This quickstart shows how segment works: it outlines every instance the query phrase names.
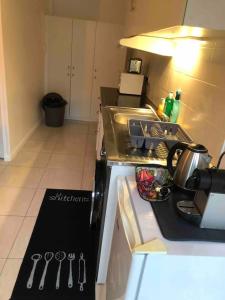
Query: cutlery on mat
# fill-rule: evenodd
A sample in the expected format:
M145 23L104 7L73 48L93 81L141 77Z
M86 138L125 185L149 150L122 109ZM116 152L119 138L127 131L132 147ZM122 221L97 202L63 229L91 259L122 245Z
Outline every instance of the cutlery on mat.
M80 253L79 266L79 272L78 283L80 286L80 291L83 291L84 289L83 287L86 282L86 261L85 261L83 253Z
M40 259L41 261L42 255L40 254L34 254L31 256L31 260L33 260L33 265L29 278L27 282L27 288L30 289L32 288L34 276L37 264Z
M39 286L39 290L43 290L44 288L45 280L46 276L49 263L52 259L54 257L54 253L52 252L46 252L44 257L45 261L45 265L41 279Z
M60 278L61 268L62 262L66 257L66 253L64 251L60 251L55 254L55 259L60 262L59 263L57 274L56 287L56 289L59 289L60 285Z

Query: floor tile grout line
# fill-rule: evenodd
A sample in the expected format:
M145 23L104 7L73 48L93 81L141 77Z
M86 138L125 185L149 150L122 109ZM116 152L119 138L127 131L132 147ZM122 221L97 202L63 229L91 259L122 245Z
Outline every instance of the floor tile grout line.
M44 171L43 172L39 179L36 187L31 188L29 187L29 189L33 189L35 191L34 192L28 207L24 216L16 215L3 215L1 216L14 217L20 217L22 220L21 224L18 229L15 237L11 247L8 253L6 258L3 258L6 264L7 259L11 259L9 256L15 244L23 225L24 225L26 218L35 218L38 216L27 216L27 214L35 197L37 192L40 187L40 183L44 176L48 167L49 162L54 154L54 147L53 149L50 153L48 160L48 161L45 167L22 166L14 166L19 168L22 167L28 168L33 169L31 168L41 169ZM85 148L83 160L83 164L81 182L81 188L83 187L83 183L85 170L85 157L88 151L88 142L89 130L89 126L88 129L86 133L85 144ZM2 174L10 165L6 166L5 165L1 173ZM28 187L19 186L15 186L13 185L12 187L24 188L28 188ZM6 185L6 187L10 187L10 185ZM42 189L46 190L46 187Z
M49 158L49 160L45 168L43 169L45 169L39 181L36 189L41 188L40 185L41 182L44 176L45 175L48 168L48 165L51 159L55 152L55 150L53 149ZM82 186L83 174L82 172L81 186ZM86 136L86 144L87 142L87 134ZM55 145L55 147L57 143L56 141ZM47 189L47 188L48 187L44 188Z
M22 260L22 262L25 256L25 253L23 257L17 257L11 258L7 258L7 260L12 260L10 259L18 260Z
M33 200L35 195L36 195L37 189L38 188L29 188L25 187L21 187L17 189L26 189L33 190L33 197L32 195L31 200L25 213L25 215L18 215L14 214L10 215L0 214L0 216L4 216L15 217L26 217L28 212ZM15 187L7 187L6 185L6 188L17 188ZM3 187L4 189L4 186L0 186L0 188Z
M13 187L21 188L25 188L34 190L33 196L27 209L26 212L25 216L18 216L22 218L22 222L20 227L16 235L15 239L11 248L8 254L7 258L2 258L4 259L4 263L2 267L2 272L1 270L0 276L5 269L6 269L6 265L8 261L18 261L22 262L23 258L11 257L13 258L9 257L9 256L21 231L23 225L27 217L28 218L37 218L37 216L27 216L27 214L30 208L39 189L47 190L46 189L48 188L40 187L40 183L44 176L48 168L49 162L52 157L54 154L55 145L54 148L49 152L48 150L48 153L50 153L49 157L48 162L45 166L46 167L35 167L31 166L31 167L28 166L28 168L34 168L43 170L43 174L42 172L39 180L36 187L16 186L13 185ZM90 125L88 125L88 128L85 134L86 138L85 137L86 145L84 152L83 161L83 166L81 170L82 174L81 179L81 187L83 184L85 174L85 170L88 168L85 168L85 158L88 153L88 143L87 143L90 132ZM4 165L4 171L8 166L9 165ZM6 185L6 187L11 187L11 185ZM80 124L75 121L74 124ZM69 153L65 153L65 155L70 155ZM83 124L88 124L87 122L85 123L80 123ZM39 153L45 153L40 151ZM93 136L94 134L95 133L91 133ZM78 153L77 156L79 155ZM17 166L20 167L22 166ZM14 216L16 215L11 215Z
M17 239L19 235L24 224L26 219L29 218L37 219L37 217L25 216L23 219L22 223L17 234L12 246L8 254L7 259L11 259L11 257L9 257L10 254L15 245ZM23 255L23 258L19 257L21 258L13 258L15 259L23 259L24 257ZM34 225L35 227L36 220L35 221ZM30 240L29 238L28 245ZM33 232L34 226L32 230ZM26 249L27 249L26 247L25 251L26 253ZM31 233L32 236L32 232ZM31 239L31 236L30 237ZM25 256L25 253L24 254Z
M8 166L8 164L6 167L5 165L3 169L0 173L0 180L1 178L6 171L6 170Z
M44 174L45 175L48 168L47 169L47 164L46 167L44 169L43 173L40 178L38 183L36 189L39 189L40 188L40 184L43 178L44 178ZM48 163L49 163L50 159L52 158L53 152L53 150L51 154L52 155L50 155Z
M37 169L43 169L46 167L42 167L28 166L15 165L11 166L13 165L8 165L4 168L12 167L19 168L24 167L25 168L34 169L32 168ZM0 177L2 174L2 172L0 172ZM5 169L2 171L4 172Z
M15 214L10 215L4 214L0 214L0 217L22 217L20 218L28 217L32 217L34 216L20 215L15 215L17 214L13 215Z
M5 260L2 267L0 274L0 278L1 278L1 274L2 274L6 264L7 260L7 258L0 258L0 259Z
M37 188L33 195L29 205L26 211L25 217L30 217L28 216L27 215L27 214L30 208L35 196L37 192Z
M26 212L25 216L20 217L23 218L15 237L15 238L9 251L6 259L10 259L10 257L9 257L12 250L15 245L17 239L25 222L26 218L32 218L29 216L27 216L28 211L33 200L39 186L42 178L43 178L45 171L43 171L43 173L38 182L37 186L30 202L30 204ZM51 156L50 154L49 158L50 160L50 156ZM21 151L18 152L21 153ZM47 168L42 168L45 169ZM35 218L34 216L33 218Z
M39 189L40 187L41 182L44 177L45 173L46 175L47 168L48 167L44 168L44 170L41 176L40 177L40 178L37 185L36 189Z
M46 172L47 168L47 166L49 162L52 157L54 149L53 148L50 154L48 162L45 167L42 175L41 176L37 185L35 195L37 191L40 187L40 184ZM54 148L56 144L56 140L54 146Z
M24 216L20 226L19 227L19 228L16 234L15 238L9 251L7 257L8 260L9 258L9 256L15 244L20 231L21 230L25 220L25 218Z
M47 164L46 165L46 169L48 169L49 164L52 158L54 153L54 148L51 153ZM55 145L56 145L56 144L55 143ZM44 177L44 174L43 175ZM41 177L41 179L42 179L42 178Z
M0 258L1 259L3 259L7 261L8 260L21 260L21 258Z
M33 216L29 216L27 215L31 206L38 191L39 190L42 188L36 188L31 201L26 212L26 213L25 217L31 217ZM45 190L46 193L46 188L44 188L42 189Z

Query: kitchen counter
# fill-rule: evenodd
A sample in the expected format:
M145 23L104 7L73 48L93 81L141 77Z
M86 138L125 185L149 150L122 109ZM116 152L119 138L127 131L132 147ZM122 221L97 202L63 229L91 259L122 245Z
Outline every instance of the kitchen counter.
M142 107L145 103L145 97L143 96L130 95L122 94L119 93L118 89L114 88L106 87L101 87L101 104L103 107L108 106L113 106L130 107L137 108Z
M136 213L137 220L139 225L139 227L143 229L142 234L142 244L152 240L156 238L160 239L164 244L167 250L167 255L177 255L198 256L225 257L225 243L217 242L195 241L171 241L163 237L161 232L153 210L149 202L143 200L140 196L137 189L136 181L134 176L128 176L127 180L130 193Z
M135 300L133 299L147 300L151 297L152 299L199 300L225 299L225 289L224 285L225 267L225 243L192 241L170 241L164 238L162 235L150 203L141 199L137 191L135 178L133 175L125 177L121 176L118 181L118 201L120 201L119 209L120 215L125 217L126 222L122 223L124 230L127 234L124 238L125 241L129 241L129 245L134 245L132 248L132 265L127 258L128 254L121 250L120 257L118 261L118 271L115 276L121 275L118 286L121 290L121 282L123 282L123 272L119 273L120 269L124 272L128 270L129 278L125 272L128 283L125 287L124 295L130 295L123 299ZM140 264L140 258L143 253L145 254L144 262L141 266L141 272L138 268ZM139 244L138 237L141 241L141 246L136 246L135 241ZM157 249L155 245L161 245ZM116 282L116 278L110 282ZM118 287L114 285L114 291ZM137 286L137 275L139 280ZM134 295L138 295L138 297L131 297ZM133 231L133 235L128 234ZM119 245L123 245L121 241Z

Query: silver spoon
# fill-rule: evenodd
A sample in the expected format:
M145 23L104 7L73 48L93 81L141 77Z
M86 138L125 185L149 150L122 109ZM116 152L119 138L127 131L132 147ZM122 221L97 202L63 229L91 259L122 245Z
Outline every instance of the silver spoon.
M39 286L39 290L43 290L44 289L45 279L46 276L49 263L52 259L54 257L54 253L52 252L46 252L44 258L46 262L45 265L41 279Z
M33 261L33 265L29 278L27 282L27 288L30 289L32 288L34 276L36 268L38 262L42 257L42 255L38 254L33 254L31 257L31 258Z
M59 265L57 275L56 285L56 289L59 289L60 285L60 280L61 266L62 262L66 257L66 253L64 251L60 251L56 253L55 258L58 262L59 260Z

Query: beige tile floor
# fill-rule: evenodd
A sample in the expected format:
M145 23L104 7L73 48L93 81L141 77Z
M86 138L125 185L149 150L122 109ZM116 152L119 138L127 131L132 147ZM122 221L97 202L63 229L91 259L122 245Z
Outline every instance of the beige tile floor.
M93 185L93 181L95 162L95 154L96 124L90 123L67 121L63 127L59 128L52 128L41 125L29 139L15 158L9 163L0 162L0 300L8 300L10 296L24 255L32 232L43 197L47 188L84 189L91 190ZM98 287L96 290L96 299L104 299L104 288Z

